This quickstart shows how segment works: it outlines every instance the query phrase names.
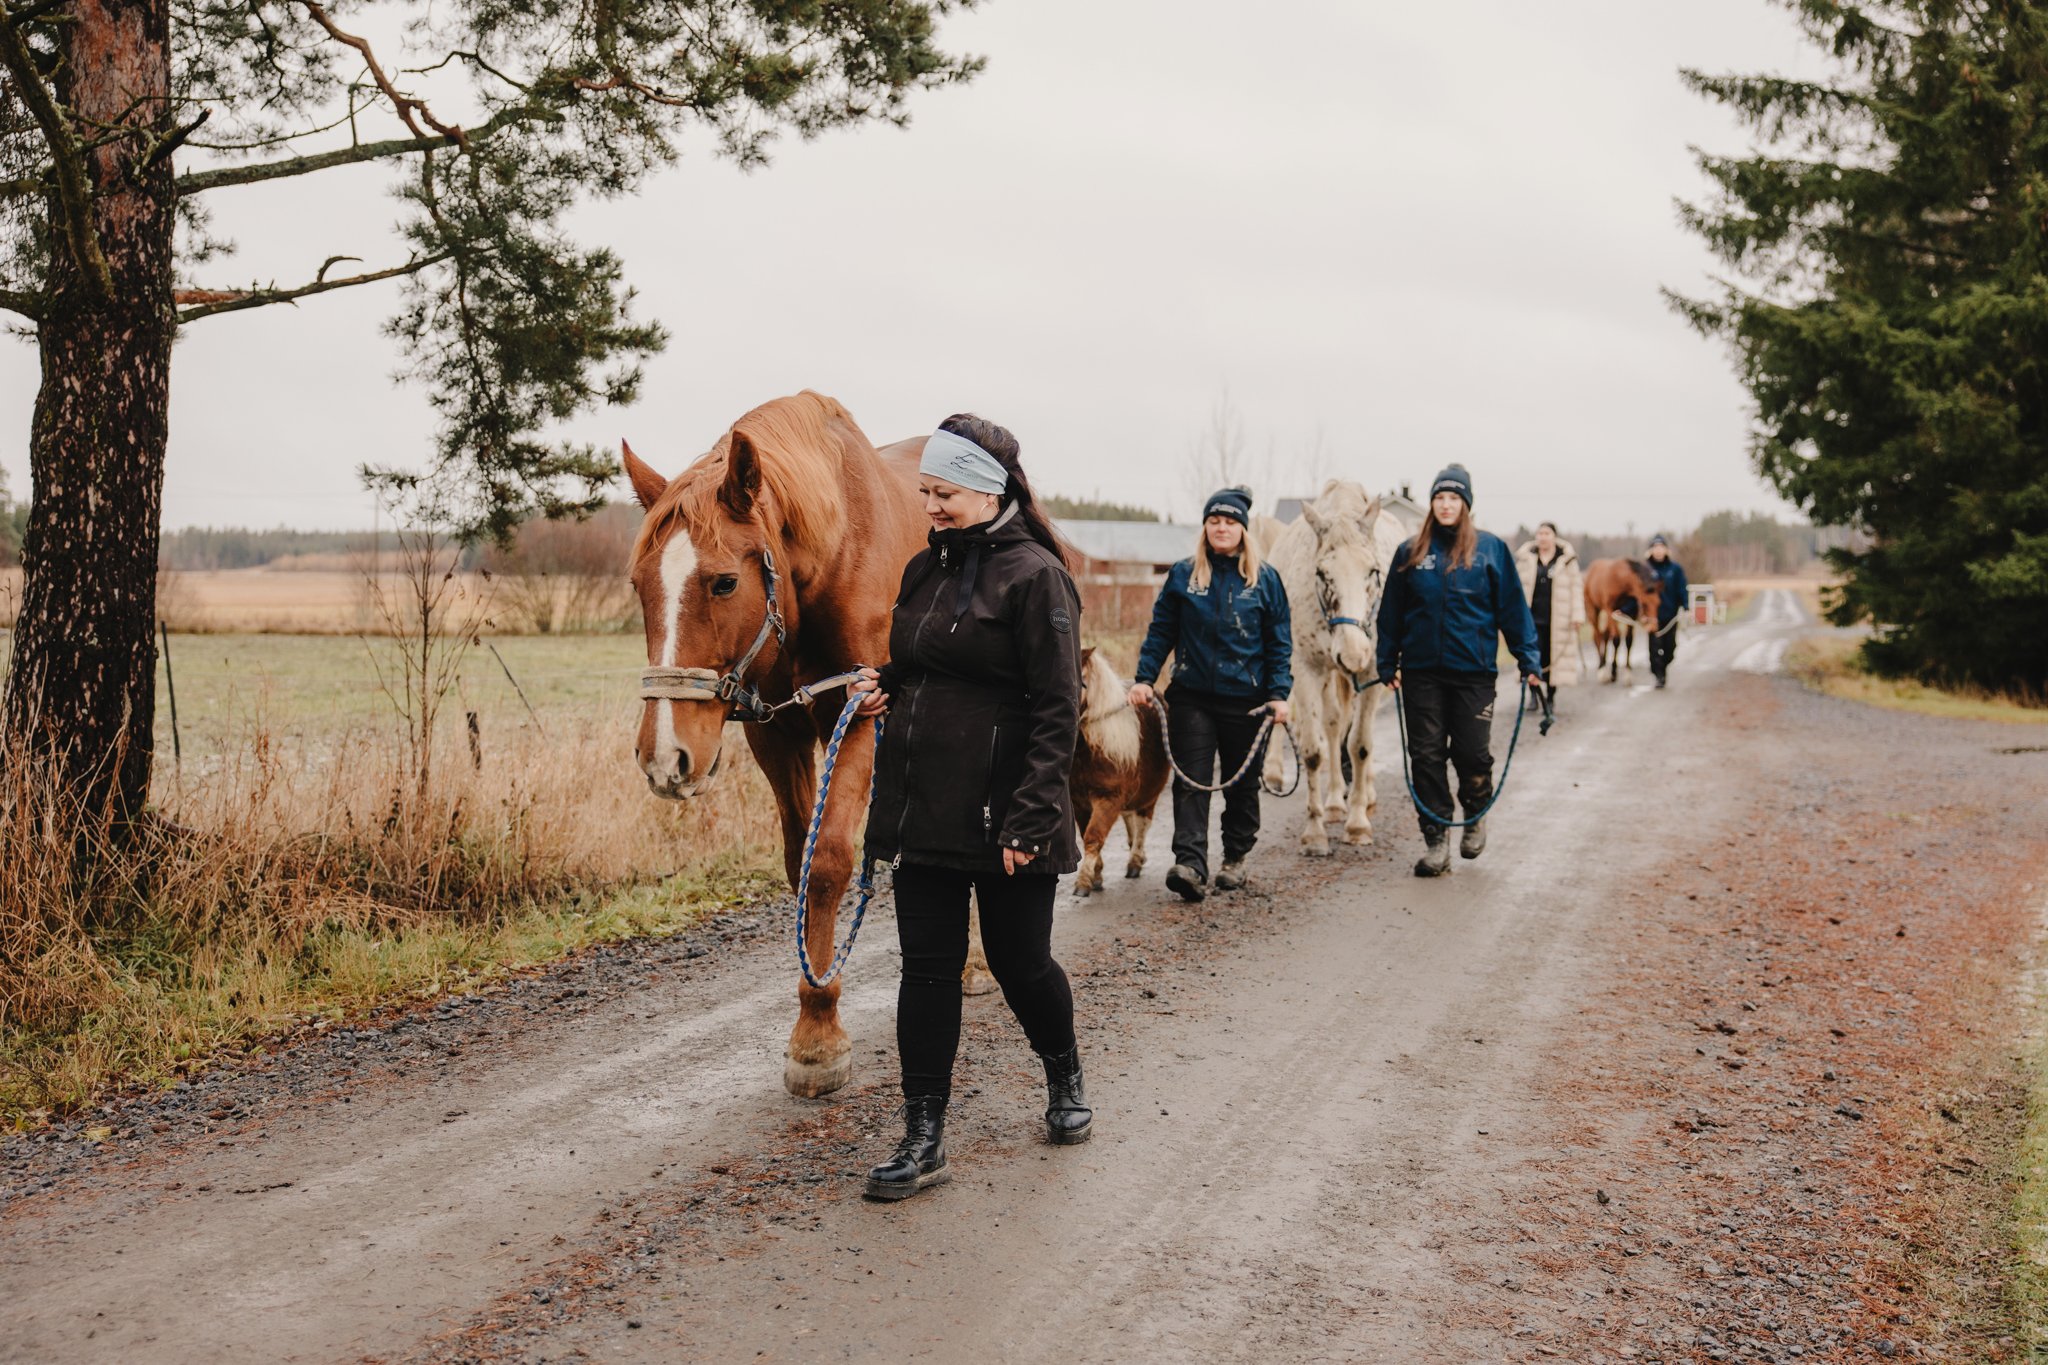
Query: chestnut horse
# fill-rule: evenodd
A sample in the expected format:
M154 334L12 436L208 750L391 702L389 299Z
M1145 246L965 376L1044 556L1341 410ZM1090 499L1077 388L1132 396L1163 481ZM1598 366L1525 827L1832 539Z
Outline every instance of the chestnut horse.
M928 524L915 483L922 436L877 451L839 402L808 391L764 404L740 418L710 451L670 481L624 449L626 471L646 515L632 554L631 579L642 605L650 666L635 752L654 794L680 800L698 793L718 768L727 719L746 719L745 736L778 801L787 876L794 888L816 789L816 755L847 699L842 686L811 695L798 689L886 659L891 612L903 567L924 545ZM872 726L852 728L840 751L809 883L807 951L814 964L832 961L838 910L863 832L874 754ZM838 1018L839 981L819 987L799 983L799 1015L788 1044L784 1083L797 1096L819 1096L843 1086L851 1075L851 1044Z
M1139 878L1145 865L1145 841L1169 773L1163 728L1157 707L1134 707L1127 698L1128 686L1096 647L1082 649L1083 706L1070 778L1071 799L1082 834L1083 855L1073 887L1077 897L1103 890L1103 850L1110 832L1121 820L1130 847L1124 877Z
M1610 683L1618 680L1625 630L1632 674L1633 625L1624 616L1635 622L1654 623L1658 617L1662 584L1641 560L1609 558L1594 561L1584 572L1583 593L1587 619L1591 624L1596 647L1596 673L1603 667L1608 668Z

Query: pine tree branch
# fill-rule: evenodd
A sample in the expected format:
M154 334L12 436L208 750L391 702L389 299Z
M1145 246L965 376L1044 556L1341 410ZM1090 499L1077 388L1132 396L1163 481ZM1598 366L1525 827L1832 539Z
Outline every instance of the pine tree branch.
M435 118L423 100L405 95L397 90L377 60L367 39L343 31L336 25L324 7L315 0L299 0L302 6L321 28L337 41L357 51L362 57L375 83L391 103L398 116L417 137L426 137L426 131L420 125L421 121L449 141L462 145L465 135L461 127L445 124Z
M326 270L339 260L353 258L333 257L324 264L314 282L289 289L233 290L184 289L176 292L173 301L192 304L179 313L177 319L180 325L208 316L282 303L327 292L409 275L452 257L452 250L412 259L398 266L335 279L324 279Z
M6 289L0 289L0 309L5 309L40 323L44 315L45 295L35 292Z
M19 95L41 129L52 154L52 167L70 249L93 291L101 298L111 297L113 290L112 274L91 219L92 199L86 160L70 121L45 82L5 0L0 0L0 62L14 78Z
M0 202L27 197L43 192L47 186L47 182L39 177L21 177L0 182Z
M339 166L427 152L449 146L455 139L443 134L428 135L358 144L328 152L255 164L223 167L181 175L176 185L181 196L227 187L246 185L316 172ZM520 123L554 117L553 112L535 104L505 108L475 128L461 132L463 143L475 142Z

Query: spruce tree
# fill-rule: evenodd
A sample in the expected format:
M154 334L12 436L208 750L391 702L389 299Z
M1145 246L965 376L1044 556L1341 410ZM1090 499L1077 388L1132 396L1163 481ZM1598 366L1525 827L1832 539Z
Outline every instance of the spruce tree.
M43 370L31 428L25 588L0 723L0 761L37 763L96 814L133 815L146 799L153 737L155 587L173 338L203 320L397 278L403 301L389 327L400 371L425 386L442 423L426 470L368 472L396 489L434 479L438 509L455 488L465 530L503 535L525 515L585 509L613 469L607 455L547 439L547 426L594 405L630 400L662 329L634 317L617 256L573 240L562 220L580 202L628 196L695 131L742 164L762 161L776 133L903 119L911 93L970 76L978 64L938 48L936 20L973 0L604 0L571 5L509 0L0 0L0 305L33 325ZM244 284L217 278L219 245L206 232L208 206L239 188L374 163L385 165L401 203L401 243L318 243L301 279Z
M1735 110L1759 138L1753 155L1698 157L1717 193L1681 214L1732 272L1714 298L1673 300L1700 329L1730 342L1756 411L1755 467L1817 523L1856 527L1868 543L1830 553L1846 584L1829 611L1836 623L1872 622L1865 658L1882 672L2040 694L2048 684L2048 231L2048 5L2036 0L1895 0L1869 4L1785 0L1809 38L1830 53L1836 75L1825 81L1685 72L1692 89Z

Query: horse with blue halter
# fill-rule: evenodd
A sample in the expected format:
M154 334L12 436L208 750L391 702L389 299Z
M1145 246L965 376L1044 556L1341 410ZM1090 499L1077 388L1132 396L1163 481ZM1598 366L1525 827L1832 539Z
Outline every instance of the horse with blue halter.
M877 451L840 403L809 391L763 404L739 419L710 451L670 481L625 449L625 469L646 515L632 554L631 579L642 605L648 652L635 754L653 793L684 800L702 791L720 766L729 721L743 722L747 743L776 796L789 882L803 886L804 978L798 985L799 1015L789 1040L783 1081L798 1096L829 1094L851 1078L851 1044L838 1017L839 981L829 973L814 982L809 964L834 963L838 907L851 879L866 812L874 755L873 727L856 726L837 747L835 781L821 810L807 877L802 863L818 790L817 754L842 712L854 669L886 662L890 613L903 565L924 545L928 525L915 483L923 436Z
M1300 519L1288 525L1262 517L1257 524L1262 546L1286 586L1291 612L1294 728L1307 795L1301 852L1326 857L1331 851L1325 824L1342 822L1346 843L1370 844L1376 799L1371 760L1372 724L1382 690L1376 683L1376 617L1386 575L1404 539L1399 523L1355 481L1330 480L1315 501L1304 505ZM1278 790L1282 761L1276 745L1268 752L1265 775L1270 788Z

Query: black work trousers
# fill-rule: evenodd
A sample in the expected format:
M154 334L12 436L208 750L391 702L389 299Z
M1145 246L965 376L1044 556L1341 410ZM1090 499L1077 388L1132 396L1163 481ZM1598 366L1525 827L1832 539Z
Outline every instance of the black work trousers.
M1496 675L1427 671L1402 671L1399 695L1404 709L1413 785L1422 805L1442 819L1418 815L1426 839L1442 834L1448 821L1454 819L1447 763L1458 775L1458 801L1467 818L1487 802L1493 793L1491 739L1497 684Z
M1650 666L1654 676L1664 678L1675 653L1679 630L1674 624L1671 629L1662 633L1650 632L1648 636L1648 650L1650 658Z
M961 1027L962 1004L961 975L966 962L970 892L978 898L982 939L991 972L1035 1051L1055 1056L1076 1047L1072 996L1068 979L1049 949L1058 877L1047 873L972 873L905 861L895 872L895 901L903 962L896 1023L905 1097L948 1097Z
M1168 736L1176 765L1191 776L1211 785L1246 768L1243 779L1223 793L1222 840L1224 862L1244 859L1256 845L1260 824L1260 771L1264 754L1251 754L1265 715L1250 710L1257 702L1220 697L1176 687L1169 695ZM1172 845L1174 861L1204 879L1208 877L1208 825L1212 794L1190 786L1176 775L1173 795L1174 829Z

